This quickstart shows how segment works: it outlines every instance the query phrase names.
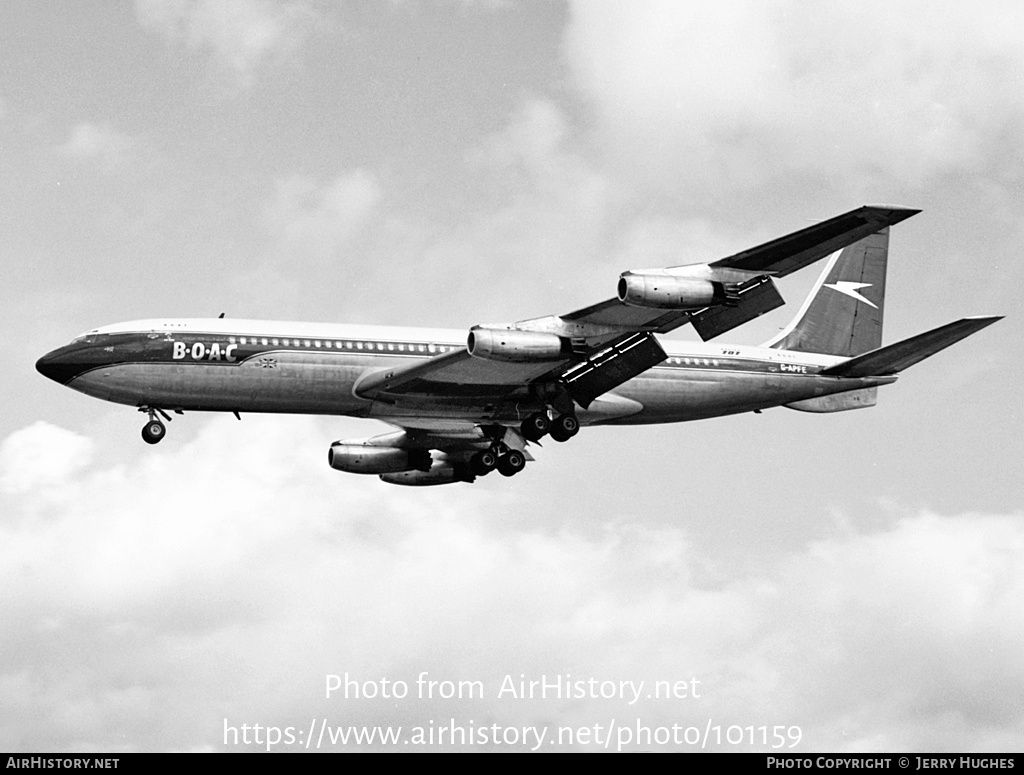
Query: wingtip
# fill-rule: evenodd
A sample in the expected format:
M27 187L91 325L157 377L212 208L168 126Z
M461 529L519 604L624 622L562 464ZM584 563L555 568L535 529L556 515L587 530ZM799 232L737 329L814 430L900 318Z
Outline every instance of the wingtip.
M921 212L921 209L892 204L876 204L872 205L864 205L862 209L880 218L890 225L898 223L911 217Z

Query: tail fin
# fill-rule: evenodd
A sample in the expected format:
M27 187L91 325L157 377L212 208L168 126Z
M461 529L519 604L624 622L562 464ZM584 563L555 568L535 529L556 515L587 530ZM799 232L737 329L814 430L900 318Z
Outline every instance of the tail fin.
M834 254L795 319L778 335L763 345L779 349L853 357L881 347L889 231L887 227Z
M822 371L824 375L844 377L864 377L892 375L908 368L968 336L1000 320L1001 316L966 318L896 343L850 359Z

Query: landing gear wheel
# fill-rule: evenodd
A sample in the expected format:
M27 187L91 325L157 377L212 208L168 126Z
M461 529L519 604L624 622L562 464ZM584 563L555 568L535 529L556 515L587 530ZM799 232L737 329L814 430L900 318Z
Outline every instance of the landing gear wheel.
M164 424L158 420L152 420L143 427L141 434L144 441L149 444L155 444L162 440L166 434L166 428Z
M546 412L538 412L525 419L521 425L521 432L524 438L530 441L537 441L549 432L551 426L551 422Z
M566 441L577 434L579 430L579 423L575 416L570 414L564 414L555 419L551 426L550 435L555 441L562 442Z
M470 466L473 472L479 476L483 476L494 470L498 465L498 456L493 450L483 450L474 454L470 460Z
M526 460L525 456L521 451L514 449L510 449L507 453L500 457L498 461L498 472L507 477L513 476L524 469L526 464Z

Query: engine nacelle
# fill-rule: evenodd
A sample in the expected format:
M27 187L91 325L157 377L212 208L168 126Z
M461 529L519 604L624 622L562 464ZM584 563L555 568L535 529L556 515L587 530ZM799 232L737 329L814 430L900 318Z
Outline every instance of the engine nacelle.
M618 298L622 303L632 306L662 309L679 310L702 309L710 306L733 303L735 299L730 288L721 282L689 277L682 277L665 274L639 274L627 273L620 276L618 284Z
M560 360L571 352L569 342L554 334L528 331L475 327L470 330L467 342L467 351L471 356L483 359L519 363Z
M464 464L454 464L444 461L435 461L433 465L429 471L415 470L396 473L381 474L380 479L386 483L409 486L426 486L446 484L457 482L472 482L475 477Z
M411 450L390 446L381 446L364 443L335 442L329 449L328 456L329 465L336 470L364 474L388 474L416 470L428 470L431 465L430 453L425 450Z

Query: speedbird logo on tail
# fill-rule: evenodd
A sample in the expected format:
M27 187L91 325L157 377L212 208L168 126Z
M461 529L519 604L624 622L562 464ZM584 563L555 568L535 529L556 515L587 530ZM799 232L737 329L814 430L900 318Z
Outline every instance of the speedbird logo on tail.
M828 287L865 303L876 309L878 307L859 293L859 289L868 287L872 284L847 281L838 281L830 285L826 283L824 287Z

